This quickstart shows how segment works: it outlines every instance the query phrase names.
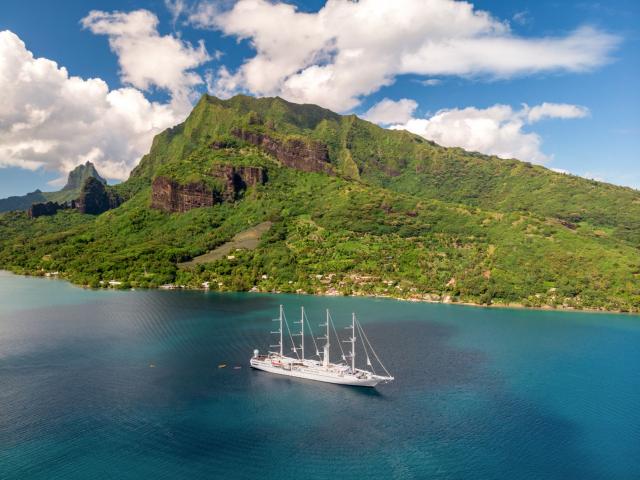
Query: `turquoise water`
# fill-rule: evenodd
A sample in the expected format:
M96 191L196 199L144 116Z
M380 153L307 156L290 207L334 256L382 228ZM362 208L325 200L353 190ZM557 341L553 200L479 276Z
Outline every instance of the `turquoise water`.
M148 291L104 292L83 290L60 281L19 277L0 272L0 479L213 478L289 478L544 479L640 479L640 316L488 309L446 305L417 304L378 299ZM292 320L302 303L314 325L320 324L323 308L330 308L337 323L347 325L351 311L357 312L377 350L397 380L376 390L351 388L277 377L246 368L253 348L265 350L280 302Z

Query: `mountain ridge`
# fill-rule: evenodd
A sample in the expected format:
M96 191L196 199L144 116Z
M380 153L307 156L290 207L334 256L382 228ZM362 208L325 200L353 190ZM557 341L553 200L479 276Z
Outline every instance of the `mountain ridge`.
M287 136L303 136L327 144L331 163L338 173L349 178L360 179L395 190L468 205L505 211L529 211L573 223L585 221L608 227L616 225L618 235L640 246L640 192L631 188L612 185L571 175L551 171L543 166L466 151L457 147L446 148L405 131L387 130L352 115L342 116L313 105L312 121L290 122L298 118L285 110L291 106L299 116L305 106L291 103L277 97L258 99L240 95L224 101L204 94L182 127L186 138L207 135L211 138L228 136L234 128L244 128L250 131L274 130ZM150 154L144 156L131 175L136 177L153 165L154 153L163 148L154 141ZM190 145L175 145L171 135L167 146L169 155L178 156L191 152ZM233 124L223 113L236 110L244 119ZM219 121L214 125L202 117L214 118ZM247 108L252 102L259 107L254 110ZM584 208L585 203L590 203L591 210ZM512 181L521 175L521 182ZM616 192L613 199L609 192Z

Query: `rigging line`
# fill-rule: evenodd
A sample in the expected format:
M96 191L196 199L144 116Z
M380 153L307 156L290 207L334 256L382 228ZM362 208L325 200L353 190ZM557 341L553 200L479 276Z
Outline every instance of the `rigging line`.
M382 368L385 372L387 376L391 377L391 375L386 368L379 358L367 336L359 322L356 317L356 321L360 327L362 333L364 338L369 346L374 356Z
M330 312L329 315L329 321L337 340L337 342L341 352L342 360L346 361L346 356L342 347L341 344L342 343L339 336L338 335L334 324Z
M373 373L376 374L373 364L374 363L371 363L369 358L369 354L364 342L363 338L364 336L362 328L356 319L356 325L360 334L360 338L362 346L364 350L367 361L367 365L370 366Z
M290 340L293 347L292 350L295 354L298 360L300 359L300 358L297 352L297 349L293 340L293 338L287 321L284 312L283 313L283 317L284 323L287 329Z
M310 335L313 341L315 349L315 356L320 357L320 352L316 342L316 340L311 327L309 323L308 318L305 310L304 315L305 323L309 329Z
M364 338L369 346L375 358L378 362L386 374L386 375L390 377L391 375L379 358L361 325L360 324L360 328Z

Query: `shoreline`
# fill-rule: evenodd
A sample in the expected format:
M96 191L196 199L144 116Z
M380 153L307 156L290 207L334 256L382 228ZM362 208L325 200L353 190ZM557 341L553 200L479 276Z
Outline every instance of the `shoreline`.
M521 310L561 312L592 313L640 316L640 311L605 310L586 307L582 308L558 306L559 307L545 306L527 306L520 304L504 304L500 303L484 304L470 302L454 301L456 302L449 301L406 298L383 295L343 295L347 297L377 298L399 301L410 303L424 303L478 308L495 309L504 309ZM342 295L308 294L292 293L296 295L331 296L344 296ZM259 293L273 293L271 292L256 292Z
M272 295L291 295L325 297L344 297L394 300L403 302L436 304L480 308L484 308L542 311L611 314L640 317L640 311L632 311L610 310L582 307L582 308L559 306L527 306L520 304L504 304L500 303L484 304L470 302L434 300L423 298L405 298L388 295L363 295L357 294L345 295L333 293L310 293L270 291L272 292L250 290L244 291L219 291L201 287L193 287L174 285L166 285L155 287L135 287L124 289L109 287L94 288L87 285L76 284L58 275L35 275L16 273L9 270L0 269L0 273L5 272L15 276L27 278L63 281L74 287L94 291L125 291L148 290L181 291L196 291L222 294L227 293L252 293Z

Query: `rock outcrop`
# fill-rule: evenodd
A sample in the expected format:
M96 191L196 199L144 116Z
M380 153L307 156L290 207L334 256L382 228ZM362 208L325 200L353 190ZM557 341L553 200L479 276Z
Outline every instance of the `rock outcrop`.
M213 167L211 174L216 178L222 181L224 185L223 191L221 193L222 200L227 201L233 201L238 197L239 193L245 190L249 187L265 183L267 179L265 169L260 167L245 166L217 165Z
M54 215L60 210L66 207L58 203L49 201L50 202L33 203L28 210L28 214L29 218L37 218L43 216L49 216Z
M267 178L265 169L260 167L247 166L215 165L210 172L211 177L218 180L222 188L218 189L212 188L203 181L183 184L164 176L156 177L152 184L152 207L169 213L178 212L185 212L194 208L209 207L224 201L231 202L236 200L241 192L252 186L265 183Z
M307 172L318 172L330 174L335 174L329 160L328 149L323 143L312 141L304 141L300 139L278 139L265 134L238 129L232 131L233 135L245 141L262 148L275 157L286 166Z
M110 209L115 208L121 203L120 198L112 191L107 189L101 181L93 177L88 177L84 183L80 192L80 196L76 202L76 208L82 213L98 215Z
M54 202L50 201L46 202L41 202L33 203L27 212L30 218L37 218L41 216L50 216L55 215L58 211L63 210L77 209L77 204L76 200L71 200L66 202Z

